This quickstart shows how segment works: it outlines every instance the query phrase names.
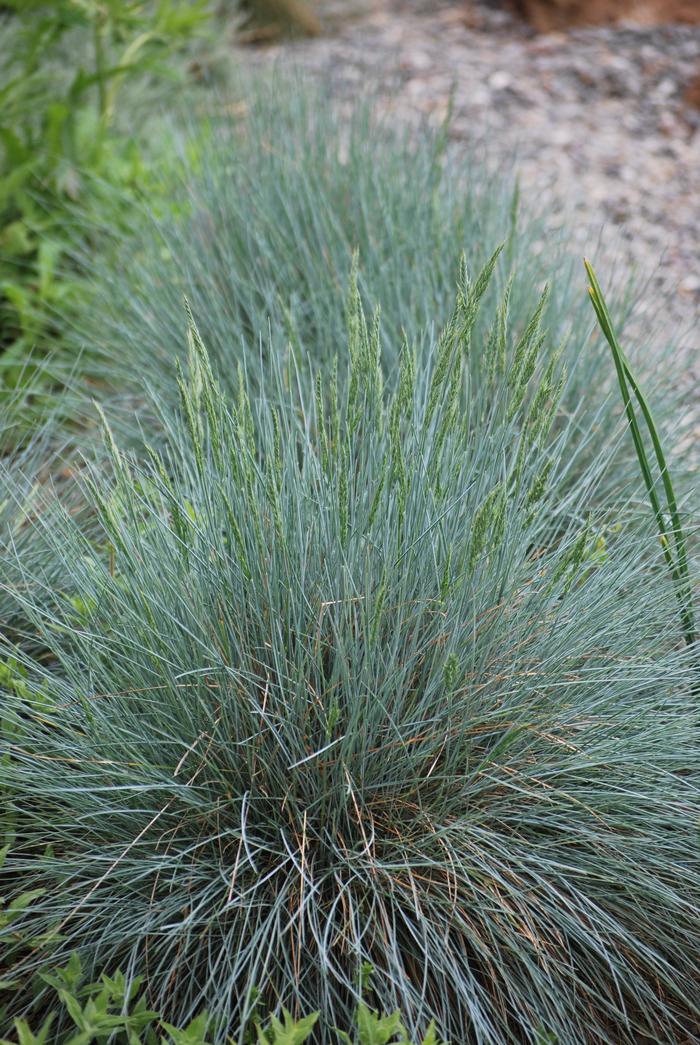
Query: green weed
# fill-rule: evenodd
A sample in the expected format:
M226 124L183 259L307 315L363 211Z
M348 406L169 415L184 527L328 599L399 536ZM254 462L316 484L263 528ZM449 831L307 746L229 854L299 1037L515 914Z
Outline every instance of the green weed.
M590 263L584 262L590 281L589 294L599 323L611 350L628 422L647 493L658 529L665 559L676 586L683 632L686 643L692 647L697 639L694 613L692 587L690 579L686 538L682 524L675 492L656 424L646 399L620 345L600 286ZM661 504L630 394L630 387L638 403L651 440L666 501L666 510L669 517L673 544L669 539L669 531Z

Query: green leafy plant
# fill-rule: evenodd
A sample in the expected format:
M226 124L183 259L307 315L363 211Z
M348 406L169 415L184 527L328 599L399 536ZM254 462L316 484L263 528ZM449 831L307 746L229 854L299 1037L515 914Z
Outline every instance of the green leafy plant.
M36 1032L23 1017L13 1019L12 1038L0 1038L0 1045L86 1045L108 1041L121 1045L152 1045L165 1041L172 1045L211 1045L211 1021L205 1011L182 1028L160 1020L157 1013L148 1009L141 991L142 977L128 979L120 970L112 975L102 974L97 982L86 982L78 954L73 954L65 967L46 969L38 974L39 981L53 989L58 1002L44 1018ZM399 1014L380 1016L359 1003L352 1035L337 1030L337 1041L355 1045L413 1045L415 1039L408 1034ZM319 1013L296 1019L284 1008L281 1020L273 1015L264 1024L258 1023L253 1036L245 1040L261 1045L303 1045L310 1039L319 1019ZM440 1045L432 1027L418 1045ZM68 1015L72 1026L60 1031L61 1013ZM6 985L0 983L0 990L7 990Z
M12 384L27 375L27 352L54 339L82 285L68 257L100 208L105 221L117 221L117 201L146 186L147 174L138 137L133 131L133 120L120 120L117 111L120 92L165 70L164 60L202 28L208 11L203 0L50 0L11 0L3 25L3 53L0 65L0 336L4 382Z
M412 1045L413 1036L409 1034L398 1012L388 1016L382 1016L370 1010L362 1001L358 1007L357 1018L357 1045ZM420 1045L440 1045L433 1024L422 1039ZM353 1041L347 1033L339 1032L339 1040L346 1045L353 1045Z
M85 984L80 958L74 953L65 966L41 971L38 977L39 983L49 987L57 994L58 1004L43 1019L37 1031L33 1031L28 1021L20 1016L13 1020L14 1040L6 1038L0 1039L1 1045L41 1045L59 1040L62 1045L90 1045L108 1041L136 1045L144 1040L142 1033L150 1029L158 1014L148 1010L143 997L139 995L141 977L127 979L120 971L111 977L103 973L98 982ZM70 1026L59 1032L56 1025L59 1012L69 1018Z
M78 950L90 977L107 967L142 975L147 1008L180 1029L208 1011L212 1041L293 1032L283 1015L321 1013L312 1035L322 1045L352 1027L361 1001L365 1035L403 1034L397 1018L370 1014L399 1012L414 1041L433 1023L439 1036L457 1043L559 1041L676 1042L699 1020L700 852L697 842L699 724L691 693L696 667L672 634L675 594L660 551L633 502L589 503L608 462L594 459L574 488L566 484L574 435L560 422L560 361L543 328L544 299L510 339L503 301L490 296L499 251L473 276L463 267L456 302L444 328L423 354L404 343L395 380L384 381L380 319L366 320L356 280L346 306L348 363L322 368L271 356L265 388L244 373L220 386L196 326L190 320L188 364L179 374L180 411L160 408L161 445L130 454L104 429L111 468L93 468L81 487L94 527L55 498L34 513L32 560L21 563L10 541L0 550L0 567L41 655L6 642L1 656L16 658L26 689L3 692L4 718L23 733L8 742L0 776L16 825L2 879L25 890L45 890L15 922L17 940L6 948L8 974L17 981L15 1011L28 1020L43 1004L31 987L43 961L26 943L53 931L56 963ZM27 696L50 689L53 707L41 718L27 714ZM607 528L604 556L597 545L614 507L619 529ZM361 984L367 962L376 970L369 997ZM281 1025L261 1023L260 1012L274 1012Z

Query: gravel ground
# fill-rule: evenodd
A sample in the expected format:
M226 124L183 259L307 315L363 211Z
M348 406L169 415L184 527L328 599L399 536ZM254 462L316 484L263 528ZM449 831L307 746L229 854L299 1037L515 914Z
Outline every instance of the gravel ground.
M395 119L442 121L453 91L452 138L485 150L492 161L515 163L524 197L546 202L553 226L570 230L573 249L602 258L599 234L606 250L621 255L652 281L646 298L652 315L659 313L662 301L665 333L684 346L685 376L700 390L700 184L700 112L684 103L683 92L700 71L700 27L609 27L536 35L516 18L482 0L466 5L463 0L366 0L362 15L339 23L329 35L312 40L278 45L253 52L253 61L296 65L322 80L333 95L341 100L372 92Z

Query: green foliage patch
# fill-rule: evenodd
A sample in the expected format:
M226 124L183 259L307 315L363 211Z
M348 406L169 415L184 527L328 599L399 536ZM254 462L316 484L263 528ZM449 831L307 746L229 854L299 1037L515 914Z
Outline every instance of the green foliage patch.
M154 76L173 75L166 62L206 24L207 5L201 0L10 0L0 18L3 45L0 60L0 347L3 382L12 386L27 376L27 355L36 348L51 348L84 286L72 259L90 224L124 221L126 202L147 188L149 177L141 140L131 117L119 110L124 90L143 89Z
M56 993L58 1004L45 1016L37 1030L33 1030L27 1020L21 1017L12 1021L12 1038L0 1038L0 1045L94 1045L110 1041L117 1045L156 1045L160 1042L172 1045L211 1045L210 1020L204 1012L180 1028L159 1019L158 1014L148 1008L142 988L142 977L128 978L120 971L113 975L102 974L97 982L86 983L78 954L73 954L65 967L47 969L39 973L39 979ZM371 1010L363 1001L358 1004L354 1032L336 1030L336 1041L345 1045L440 1045L433 1026L419 1042L408 1034L399 1013L383 1016ZM303 1045L310 1040L319 1019L319 1012L296 1019L284 1008L280 1019L274 1016L254 1020L254 1028L239 1045ZM58 1012L69 1017L68 1025L59 1018L57 1023L65 1029L56 1031L55 1026ZM0 866L5 854L0 851ZM22 908L16 904L13 913ZM0 932L6 926L0 921ZM0 982L0 991L7 988ZM230 1045L237 1045L229 1038Z

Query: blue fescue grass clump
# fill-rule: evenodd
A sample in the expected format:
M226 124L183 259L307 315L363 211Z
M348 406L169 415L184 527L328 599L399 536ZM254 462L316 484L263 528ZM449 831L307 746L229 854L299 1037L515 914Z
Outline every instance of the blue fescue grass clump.
M167 170L167 187L133 211L128 237L116 236L113 251L95 265L95 296L77 318L74 339L100 387L126 395L126 427L132 427L134 399L146 379L166 399L175 396L174 361L183 346L181 311L182 294L188 296L222 385L232 391L242 359L251 387L265 384L271 359L310 360L328 381L335 358L343 350L348 276L355 253L359 257L357 280L366 307L381 306L381 355L385 379L391 387L399 371L399 354L404 334L420 357L431 349L437 332L448 319L463 250L476 267L485 264L495 243L504 242L504 251L487 293L489 316L508 291L509 326L517 339L538 302L544 283L552 283L543 313L553 341L562 347L567 370L562 413L575 414L584 434L594 425L607 436L620 412L617 391L603 346L592 337L593 318L580 291L580 264L530 207L519 208L514 186L503 176L451 149L448 125L439 132L406 133L390 126L368 107L340 111L298 84L273 76L269 84L245 83L235 103L222 100L221 110L182 135L181 159ZM664 433L685 415L671 389L657 390L666 357L660 348L650 366L639 360L640 377L653 396L655 414ZM627 451L617 455L614 479L619 488L636 473ZM622 332L629 303L619 286L610 305ZM482 340L488 332L480 317L476 328ZM589 444L591 456L601 446L598 440Z
M347 280L353 254L360 254L359 285L382 309L382 350L390 370L396 363L403 330L411 340L432 338L431 325L447 320L461 251L483 264L493 244L512 236L511 255L519 256L525 236L516 236L512 186L488 178L483 170L457 172L447 160L445 134L411 136L378 121L368 105L341 114L315 93L276 75L270 84L245 82L238 103L222 102L223 112L186 130L178 163L167 171L169 206L147 204L135 211L129 237L115 242L115 254L97 272L96 300L78 323L77 338L110 370L131 380L134 357L152 373L154 357L162 366L158 378L167 386L181 345L181 304L183 292L190 299L213 361L220 366L222 382L232 381L244 347L262 337L264 355L283 352L290 339L315 360L315 368L329 367L344 342ZM260 378L257 361L249 359L249 379Z
M356 256L358 288L365 307L381 306L380 348L384 381L393 389L404 337L423 363L448 315L462 251L478 266L485 264L495 242L505 246L486 294L487 316L503 305L508 314L510 349L522 334L547 282L551 285L542 316L566 368L557 433L566 425L575 455L559 486L574 487L599 454L607 467L597 473L599 503L614 493L624 500L639 478L628 445L620 439L620 403L605 348L593 334L593 318L580 291L579 261L569 256L566 242L546 230L546 217L518 204L518 193L508 179L452 149L448 127L409 135L387 124L367 105L343 113L310 90L276 76L268 82L240 85L236 103L223 99L215 114L183 132L180 159L169 166L162 189L133 210L128 235L113 234L113 250L89 261L95 277L94 295L77 315L69 349L82 351L82 364L102 396L112 394L111 422L124 440L132 437L135 402L146 425L141 391L145 380L164 404L176 400L175 359L182 356L182 295L190 300L221 385L231 394L237 385L239 364L243 363L250 389L265 387L273 361L285 361L304 383L311 372L331 381L335 358L344 351L348 275ZM680 439L687 415L676 390L659 380L671 353L658 345L652 360L637 352L633 360L652 403L656 420L667 446ZM632 297L618 284L610 305L618 329L624 334ZM475 322L479 345L487 343L489 326L480 315ZM480 383L478 359L472 360L471 380ZM686 476L678 475L679 489L687 487Z
M370 1005L400 1013L417 1038L433 1019L440 1036L455 1042L674 1042L691 1033L699 1018L700 880L697 711L690 697L695 671L676 624L673 586L647 520L632 503L588 514L598 463L574 490L560 484L575 454L566 425L557 429L562 377L536 308L512 346L499 309L492 325L476 322L496 258L472 281L463 272L456 307L431 351L419 357L404 343L392 388L384 383L380 321L366 322L356 284L347 311L349 364L316 381L284 361L273 367L263 393L240 372L234 398L221 391L194 322L177 417L164 410L162 444L141 457L125 455L105 428L112 468L87 474L83 494L98 531L54 501L35 517L35 541L46 550L28 563L6 544L2 557L17 579L9 591L44 653L38 658L4 644L22 684L3 685L5 751L0 770L11 847L2 876L34 894L7 944L7 976L17 983L15 1016L44 1004L30 980L49 952L56 963L77 949L89 974L109 966L144 979L147 1005L181 1027L207 1009L214 1040L243 1036L258 1011L323 1012L322 1044L354 1017L367 964L374 968ZM491 392L483 397L473 376L474 356ZM69 577L58 587L46 560Z

